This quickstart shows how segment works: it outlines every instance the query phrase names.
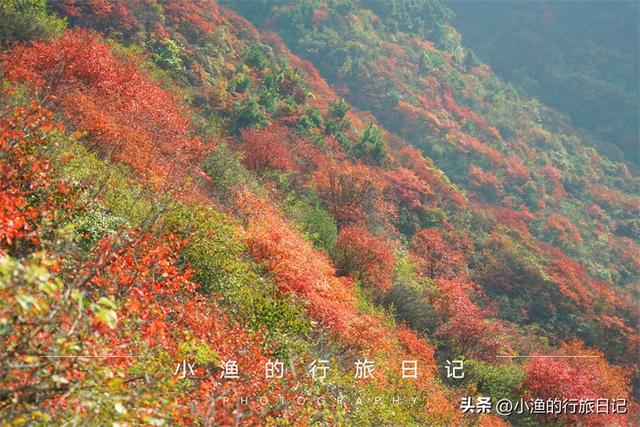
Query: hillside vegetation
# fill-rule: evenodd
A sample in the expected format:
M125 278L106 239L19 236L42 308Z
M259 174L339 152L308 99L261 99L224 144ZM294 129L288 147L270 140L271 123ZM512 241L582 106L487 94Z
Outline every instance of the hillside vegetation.
M583 143L595 146L612 159L627 162L637 173L640 162L640 152L638 145L638 104L640 61L640 31L637 24L640 11L638 3L633 1L593 2L586 8L576 2L483 2L453 1L446 4L456 13L453 23L463 36L466 46L472 48L479 58L489 62L499 75L526 93L567 114L578 129Z
M11 425L310 425L635 425L640 384L640 206L638 177L585 143L566 117L533 98L525 98L470 55L441 3L394 0L329 1L91 0L11 0L0 5L2 55L0 109L0 331L0 418ZM628 413L553 416L461 412L461 399L475 395L513 399L627 399ZM353 364L364 359L375 361L374 378L355 379ZM464 358L465 380L447 379L445 364ZM325 380L311 379L307 367L325 359L331 367ZM283 378L264 378L266 362L285 361ZM402 361L417 361L420 375L414 379L401 378ZM237 362L239 379L223 378L230 360ZM194 365L192 375L176 376L185 360Z

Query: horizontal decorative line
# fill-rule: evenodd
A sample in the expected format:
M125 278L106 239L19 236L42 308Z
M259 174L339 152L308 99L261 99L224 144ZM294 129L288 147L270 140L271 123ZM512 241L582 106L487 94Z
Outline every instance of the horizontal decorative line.
M601 358L601 356L595 355L516 355L512 356L508 355L498 355L497 358Z
M33 355L30 357L49 358L143 358L146 356L126 355Z

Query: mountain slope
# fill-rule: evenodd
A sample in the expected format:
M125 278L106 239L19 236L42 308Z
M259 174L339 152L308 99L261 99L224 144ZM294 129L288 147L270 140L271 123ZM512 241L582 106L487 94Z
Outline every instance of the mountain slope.
M483 65L466 70L463 50L438 3L427 3L419 23L386 2L336 3L230 4L259 26L214 1L82 1L66 0L2 9L42 24L30 41L9 38L3 58L3 165L30 164L43 185L25 168L8 169L2 182L2 263L3 318L11 324L2 338L13 349L3 358L2 415L14 421L46 424L56 417L86 423L252 424L275 423L491 425L536 423L541 419L527 413L504 417L460 411L461 398L479 393L508 398L552 397L559 388L566 398L630 397L630 380L637 375L638 316L637 183L624 169L584 147L560 116L536 102L516 97ZM630 415L564 416L565 421L634 423ZM465 358L465 381L446 380L444 365L447 359ZM325 358L332 364L327 381L313 381L306 368ZM376 361L374 379L354 379L354 364L363 359ZM283 360L288 370L280 380L263 377L266 362ZM26 371L34 355L74 356ZM417 361L420 375L414 380L400 377L403 360ZM22 327L45 324L39 340L20 340ZM222 376L230 359L239 364L241 382ZM508 360L518 354L558 355L559 359ZM86 359L78 355L111 353L137 357ZM68 29L63 32L53 14L66 17ZM422 37L425 32L437 37L439 48ZM196 375L188 375L186 361L195 365ZM182 365L187 378L175 378ZM36 271L47 278L33 280Z
M619 161L625 161L636 170L639 162L637 109L638 101L638 42L640 38L637 24L639 11L637 2L593 2L587 9L569 2L505 3L485 3L480 7L472 2L456 1L447 4L456 14L453 24L463 35L466 45L487 62L491 63L502 78L568 115L576 127L582 129L580 133L583 142L593 144L608 156Z

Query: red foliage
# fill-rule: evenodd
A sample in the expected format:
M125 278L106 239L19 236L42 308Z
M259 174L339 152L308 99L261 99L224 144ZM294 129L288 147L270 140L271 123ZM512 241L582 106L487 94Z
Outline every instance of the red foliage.
M240 15L233 10L229 8L220 8L220 12L223 17L227 20L227 25L237 32L236 33L250 40L257 40L260 38L260 34L256 28L251 24L251 22L244 17Z
M105 31L114 30L115 33L121 33L128 38L143 30L152 31L163 38L169 36L168 27L178 31L182 36L193 38L199 37L204 38L218 27L224 23L218 3L212 0L177 0L157 3L141 0L53 0L49 2L53 9L64 15L70 16L73 24Z
M384 292L390 290L395 261L393 253L387 242L384 238L371 235L365 227L357 226L349 226L340 230L336 246L336 265L341 273L350 275L372 288L376 288Z
M475 137L460 131L453 131L446 134L446 139L451 142L457 144L457 149L463 153L477 153L490 162L494 166L504 165L506 161L502 153L488 144L482 142Z
M426 159L417 148L410 147L406 147L399 150L398 158L403 165L417 175L426 184L435 190L435 195L439 197L443 197L450 201L452 205L459 207L464 207L467 203L464 195L454 188L449 185L445 180L444 175L431 161Z
M325 8L317 8L319 9L314 9L313 12L312 21L314 25L318 25L322 23L328 19L329 13L327 9Z
M557 242L566 245L570 245L572 246L582 241L582 238L578 230L569 219L562 215L558 214L550 214L546 221L545 228L545 232L548 233L552 243Z
M529 174L529 170L520 157L513 155L506 159L506 172L509 177L513 179L520 184L526 183L530 179Z
M389 184L370 167L359 164L355 164L345 161L340 163L331 163L314 174L312 184L317 191L321 199L331 214L335 217L339 227L370 221L378 221L388 225L395 214L395 207L384 199L383 194Z
M239 195L237 203L240 210L248 215L252 219L247 238L252 255L272 272L280 289L286 292L294 292L309 301L309 310L313 316L349 342L361 346L368 346L369 341L375 336L381 337L381 323L372 320L366 330L361 328L363 323L370 320L356 314L355 309L357 301L353 292L353 284L350 278L336 278L334 269L326 255L315 252L309 243L301 239L273 209L268 203L256 199L250 194Z
M594 297L593 291L596 291L595 284L584 267L574 260L565 255L560 249L554 248L548 248L549 256L551 260L551 264L549 268L549 273L558 286L561 293L573 301L579 307L590 309L596 301ZM606 297L603 293L600 297Z
M389 184L389 198L395 199L396 204L402 204L410 209L417 210L423 208L428 198L434 194L433 189L425 181L420 179L413 171L400 167L386 172L385 176Z
M53 98L59 103L68 120L80 129L88 131L100 152L128 165L155 186L169 185L176 181L181 184L187 176L199 174L198 164L203 152L202 141L191 135L193 131L189 117L174 95L155 84L132 64L121 61L113 53L110 46L100 41L97 36L81 30L65 32L61 38L14 49L6 59L6 76L10 81L27 83L37 95Z
M175 26L180 33L191 38L204 37L209 33L213 31L220 25L224 24L225 20L221 16L220 8L217 2L213 0L173 0L169 2L162 2L168 26Z
M554 199L560 199L566 197L567 194L563 186L562 181L562 176L561 172L550 164L548 164L544 169L544 174L547 178L548 182L551 186L551 194Z
M191 281L192 270L180 260L180 251L187 242L170 233L159 236L137 230L122 230L115 236L108 235L79 259L68 255L66 242L62 248L51 242L46 248L47 265L51 275L65 285L51 297L51 305L66 300L68 305L52 306L45 319L26 315L3 334L2 341L13 366L3 365L2 387L18 405L38 396L42 408L54 416L61 409L87 410L84 401L66 398L76 385L81 385L93 365L76 358L62 358L48 361L41 376L33 373L40 368L25 362L35 354L54 354L62 349L66 356L74 353L94 355L115 354L144 354L152 359L161 354L160 372L150 367L141 383L136 369L128 369L137 360L129 358L99 358L100 370L113 369L121 380L121 392L144 393L160 388L176 394L166 396L171 414L179 424L190 425L214 412L212 397L227 396L232 402L243 396L264 396L272 402L289 393L291 377L287 376L283 382L267 381L262 370L267 357L262 351L262 337L260 333L247 334L237 322L232 324L224 311L217 306L214 299L197 292L197 285ZM0 255L8 252L18 260L52 232L52 228L65 210L78 210L73 201L78 194L71 194L62 178L55 174L50 163L37 154L52 128L51 113L34 104L0 120ZM197 378L192 378L189 386L167 387L167 381L182 381L167 374L166 363L179 363L184 356L180 346L187 342L192 345L207 346L222 360L235 359L242 370L238 381L219 381L218 366L196 366ZM265 409L255 400L239 413L235 405L225 405L219 398L214 404L217 421L227 424L241 420L250 424L258 423ZM117 326L113 328L90 307L105 299L116 303ZM50 387L50 376L57 373L65 377L71 387ZM279 407L266 416L283 415L294 420L297 415ZM0 317L7 319L19 316L1 304ZM84 303L79 305L68 298L72 290L83 295ZM14 289L3 287L0 291L0 299L5 301ZM63 336L64 347L59 345L59 336ZM15 286L26 286L16 280ZM207 375L205 368L215 370Z
M469 107L466 106L462 107L457 103L449 93L445 93L443 97L445 106L459 118L463 123L466 119L472 121L477 127L481 131L491 136L496 139L503 140L496 128L490 126L484 118Z
M493 205L486 203L475 202L474 207L479 210L484 210L492 212L495 217L501 225L508 226L514 230L518 230L524 238L533 238L528 229L529 226L535 218L534 216L524 204L520 206L519 210L510 209L510 208Z
M485 171L481 168L471 165L469 166L469 175L470 181L469 185L471 189L481 190L489 196L487 197L494 198L499 197L503 192L502 188L503 180L495 175L490 171Z
M412 253L417 260L421 273L430 278L434 278L443 276L447 277L451 277L455 275L461 270L464 265L465 261L463 254L451 243L444 240L437 228L424 228L417 231L412 240Z
M424 339L420 338L416 332L402 324L397 327L397 333L398 339L403 348L410 354L416 357L420 367L419 377L431 377L436 374L435 357L435 353L434 348L428 345Z
M4 254L2 247L16 247L19 241L24 245L37 245L39 241L39 225L42 220L52 218L56 209L68 206L70 202L69 198L64 197L67 192L67 187L64 183L52 182L50 162L34 152L33 148L46 142L47 131L54 129L51 121L52 113L34 103L28 108L19 109L14 116L0 116L0 256ZM34 206L35 201L40 205ZM0 94L4 98L7 94Z
M425 341L418 337L416 332L401 325L398 329L398 337L402 345L412 354L419 355L427 367L433 369L433 365L429 366L435 358L435 353L433 348L427 345Z
M525 365L527 376L525 386L532 398L551 399L629 399L629 382L622 369L609 365L601 352L584 348L582 342L576 341L563 344L559 350L553 354L543 356L562 356L557 358L551 357L530 357ZM563 414L563 418L570 422L588 426L613 425L631 425L628 415L616 414L589 414L585 415L571 414ZM561 357L563 356L579 356L577 357Z
M308 242L302 239L268 203L246 193L239 196L236 202L240 211L247 215L248 222L247 239L252 255L272 273L277 284L283 291L294 292L306 301L310 314L355 351L362 350L381 358L398 372L402 360L420 360L424 364L420 380L414 384L418 389L430 391L432 399L427 409L444 417L453 414L451 406L442 395L442 391L434 385L433 376L428 374L434 372L433 348L413 333L402 328L398 330L384 326L381 316L360 313L357 309L358 304L351 279L335 277L335 271L326 255L316 252Z
M469 298L468 293L480 293L479 286L473 283L444 279L437 279L438 290L429 295L431 301L438 314L438 318L443 319L443 323L435 330L438 337L445 340L454 351L461 355L486 360L495 360L495 356L510 351L510 347L506 339L506 331L504 325L500 322L485 319L485 313Z
M261 172L267 169L273 169L290 172L296 169L295 167L291 152L286 143L290 137L288 129L277 125L273 125L265 129L245 129L241 131L242 141L242 148L245 154L245 162L250 170Z
M478 417L476 422L478 427L508 427L512 424L509 423L501 417L497 415L492 415L484 413Z
M119 348L123 353L134 354L151 349L168 353L178 363L181 359L180 345L189 342L210 346L221 360L234 359L239 365L241 378L236 381L220 381L219 366L208 367L214 371L205 372L203 366L197 369L198 378L192 379L192 385L175 397L173 413L182 423L191 424L197 418L213 412L212 397L227 396L232 402L243 396L264 396L271 401L277 400L282 393L288 393L284 382L273 382L264 378L262 369L267 358L261 350L261 334L248 335L238 323L231 323L226 313L211 299L197 292L197 285L191 281L192 270L187 266L181 267L179 251L188 241L177 239L172 233L157 238L148 233L143 234L133 231L126 240L104 239L99 246L97 262L86 264L78 276L91 278L84 286L100 289L101 295L118 296L125 302L119 317L123 324L113 330L101 326L96 318L95 326L108 343L107 348ZM257 422L261 416L262 409L256 400L238 414L234 405L226 405L218 398L215 402L216 421L234 423L239 415L244 422ZM113 361L123 369L130 359L118 359ZM140 330L140 337L125 332L130 329ZM281 410L277 410L270 415L277 415ZM292 381L288 374L285 381Z
M623 210L636 211L634 212L640 211L640 198L636 197L630 197L615 189L602 185L590 183L586 186L590 197L600 205L608 208L612 210L622 209Z
M130 35L142 29L142 22L136 15L139 10L145 8L147 2L140 0L52 0L47 3L52 9L70 17L72 23L87 27L105 29L114 28Z
M614 248L618 256L621 263L629 270L637 274L640 274L640 245L635 241L628 237L621 237L618 242L614 244Z
M439 115L427 109L418 107L402 99L398 103L398 108L404 123L404 127L409 128L415 127L418 123L421 125L426 125L429 130L434 132L438 132L441 130L456 129L460 126L455 121Z

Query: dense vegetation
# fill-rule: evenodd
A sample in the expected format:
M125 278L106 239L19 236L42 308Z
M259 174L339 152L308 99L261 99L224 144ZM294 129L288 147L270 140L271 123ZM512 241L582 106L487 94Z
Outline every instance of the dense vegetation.
M435 1L217 2L210 0L11 0L0 6L3 79L0 106L0 342L0 418L14 424L207 424L504 425L536 425L550 420L526 413L509 416L460 412L461 397L481 395L514 398L628 398L630 414L561 416L556 424L635 424L640 381L638 181L623 163L598 155L560 113L516 92L470 56L450 22L450 11ZM327 380L312 381L305 369L318 358L332 362ZM465 359L465 381L445 379L445 360ZM354 379L353 363L364 358L376 361L374 378ZM283 378L265 379L264 364L273 358L287 362ZM402 360L418 361L421 375L411 381L400 377ZM226 361L234 359L240 367L239 379L222 378ZM174 374L185 359L194 364L194 374L181 379ZM313 400L317 396L346 396L347 405ZM517 355L555 355L559 358L508 358Z
M580 135L583 142L597 147L605 154L615 160L625 161L637 171L640 161L638 116L640 59L638 19L639 5L635 1L593 2L587 8L575 2L485 2L451 1L446 3L455 13L454 25L461 32L467 46L486 62L504 79L514 84L524 92L567 114L576 128L581 129Z

